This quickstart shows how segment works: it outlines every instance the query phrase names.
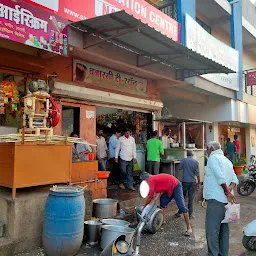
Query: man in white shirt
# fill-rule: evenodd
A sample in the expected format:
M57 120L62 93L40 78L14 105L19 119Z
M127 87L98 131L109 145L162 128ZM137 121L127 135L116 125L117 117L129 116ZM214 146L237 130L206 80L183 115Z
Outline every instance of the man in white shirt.
M106 171L106 162L108 153L108 149L105 138L103 136L103 130L101 128L97 128L96 144L97 146L97 157L99 164L99 171Z
M234 203L236 199L232 192L238 182L238 180L234 172L232 163L224 155L219 142L212 141L207 146L207 153L209 157L207 164L205 168L204 189L204 197L208 202L207 206L206 219L206 235L208 247L208 256L219 256L217 255L228 256L229 254L229 225L220 222L225 218L225 205L229 202Z
M162 140L163 148L166 149L170 148L170 143L173 143L173 140L170 135L170 131L169 128L165 128L164 130L164 134L161 139Z
M119 186L122 190L123 189L125 188L123 183L124 183L126 177L127 183L127 185L130 190L135 191L135 189L133 186L133 163L137 163L136 156L136 146L134 138L131 136L131 132L130 130L126 130L124 136L120 137L118 141L115 153L115 160L117 164L118 162L118 157L120 154L120 172L121 170L120 177L120 182Z

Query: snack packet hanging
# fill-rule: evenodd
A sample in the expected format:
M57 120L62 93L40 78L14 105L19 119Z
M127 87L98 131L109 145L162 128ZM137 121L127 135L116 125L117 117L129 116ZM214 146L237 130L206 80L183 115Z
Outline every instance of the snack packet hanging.
M233 204L229 203L225 206L226 210L225 217L221 223L239 223L240 219L240 204Z

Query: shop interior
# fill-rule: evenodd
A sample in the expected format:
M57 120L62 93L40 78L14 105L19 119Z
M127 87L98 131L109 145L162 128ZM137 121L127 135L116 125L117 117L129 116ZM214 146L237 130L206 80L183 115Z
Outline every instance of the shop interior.
M150 134L152 130L152 113L146 113L107 107L97 106L96 109L96 126L102 127L107 144L108 144L109 139L112 135L115 128L122 130L129 128L132 132L132 136L135 138L137 153L137 163L134 167L134 171L145 171L145 162L146 144ZM80 133L79 123L80 119L80 108L72 107L62 106L62 130L69 134L73 131Z
M224 125L219 125L219 141L223 150L224 149L227 142L227 138L230 138L232 143L234 140L234 135L237 135L240 142L240 155L242 159L246 157L246 153L245 136L245 128L236 127Z
M20 75L15 75L10 72L6 71L0 72L0 118L1 134L10 133L17 133L18 129L22 127L22 106L21 97L24 96L26 89L26 85L32 81L32 80L24 77Z
M152 114L120 109L115 108L111 108L98 106L96 109L97 122L97 126L103 127L105 137L108 145L109 139L113 133L113 129L117 128L123 131L128 128L132 131L132 135L135 139L137 152L137 163L138 164L134 165L135 176L137 171L145 171L145 162L146 144L152 130Z

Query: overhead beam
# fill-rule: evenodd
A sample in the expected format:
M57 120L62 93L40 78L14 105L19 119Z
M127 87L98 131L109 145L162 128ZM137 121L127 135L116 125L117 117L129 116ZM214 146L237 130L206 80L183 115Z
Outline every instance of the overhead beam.
M162 79L161 80L157 80L157 87L161 92L161 90L170 88L183 86L186 85L184 86L191 85L188 82L184 81L180 81L180 83L174 83L170 81Z
M210 23L211 27L221 25L228 24L230 21L230 16L228 15L222 15L224 16L219 17L221 18L215 19L210 20L209 25Z
M245 44L244 47L249 50L254 49L252 48L256 48L256 43L251 43L253 44Z
M199 94L191 91L185 90L178 88L162 88L161 87L160 92L162 98L163 94L166 96L167 95L173 96L178 98L179 99L183 99L191 101L197 103L201 104L205 104L208 103L208 96L202 95Z
M84 49L82 49L78 46L74 46L70 45L69 50L69 55L77 58L78 56L82 61L84 58L85 62L89 56L96 59L101 61L102 63L106 63L116 65L114 66L119 66L126 69L127 70L135 70L143 77L153 76L156 80L159 79L163 79L168 81L173 84L180 84L184 82L176 80L173 77L165 75L158 71L153 71L136 67L136 65L133 65L118 59L115 59L115 57L108 57L94 51L94 52Z

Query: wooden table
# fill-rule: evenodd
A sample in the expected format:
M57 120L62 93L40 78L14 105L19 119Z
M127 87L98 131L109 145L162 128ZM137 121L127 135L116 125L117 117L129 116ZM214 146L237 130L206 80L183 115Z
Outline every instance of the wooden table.
M72 149L72 144L59 143L53 144L54 143L27 142L23 144L14 142L16 143L0 143L0 186L12 188L12 198L15 199L16 195L16 189L35 186L62 183L70 183L71 179Z

